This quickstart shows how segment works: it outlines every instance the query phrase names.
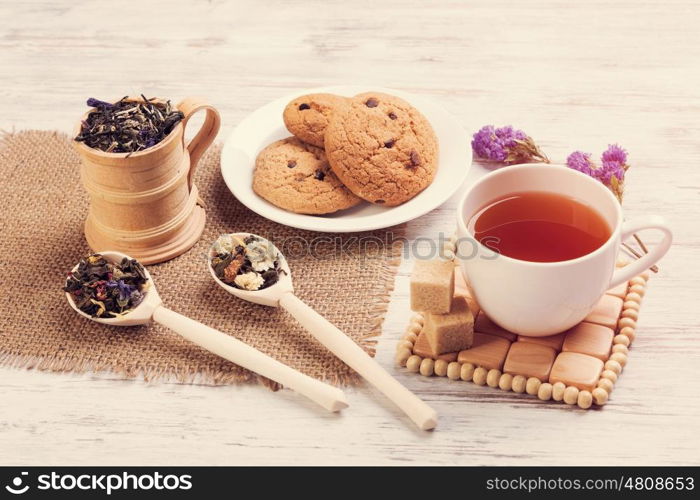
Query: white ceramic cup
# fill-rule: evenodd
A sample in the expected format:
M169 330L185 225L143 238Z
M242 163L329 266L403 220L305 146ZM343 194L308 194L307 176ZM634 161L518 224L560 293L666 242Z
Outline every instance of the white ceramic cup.
M525 164L506 167L485 176L468 189L459 204L457 213L458 235L457 257L468 285L480 307L490 319L509 331L529 336L546 336L564 331L583 320L604 292L638 275L656 263L668 250L672 241L672 232L660 216L650 216L634 221L624 221L620 204L611 191L598 181L567 167L544 164ZM519 260L498 254L477 241L467 228L471 217L490 203L512 193L529 191L552 192L572 197L594 208L607 222L612 231L610 237L603 245L587 255L571 260L555 262L534 262ZM663 233L662 241L641 258L617 270L615 265L621 242L633 234L645 229L657 229Z

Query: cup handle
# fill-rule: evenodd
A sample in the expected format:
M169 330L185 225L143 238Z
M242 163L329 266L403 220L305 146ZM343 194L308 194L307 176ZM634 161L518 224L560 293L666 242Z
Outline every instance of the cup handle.
M616 270L613 274L609 288L613 288L618 285L627 281L643 272L655 264L666 254L670 247L672 242L672 233L670 229L663 218L659 216L650 216L638 220L630 221L624 223L622 228L621 241L624 241L633 234L644 229L656 229L662 232L664 236L661 242L639 259L623 267Z
M185 146L188 151L190 158L190 166L188 174L188 189L192 190L193 177L199 160L203 154L213 142L220 128L221 120L218 111L204 99L199 97L187 97L180 102L176 107L185 115L182 123L185 130L188 121L195 113L203 109L207 111L204 122L200 130ZM183 129L183 141L185 140Z

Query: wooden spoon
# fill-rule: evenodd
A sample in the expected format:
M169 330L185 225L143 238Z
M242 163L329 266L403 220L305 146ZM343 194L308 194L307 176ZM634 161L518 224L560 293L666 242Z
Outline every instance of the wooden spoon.
M209 271L216 282L230 293L244 300L267 306L284 308L322 344L374 386L409 416L414 423L422 430L431 430L437 425L437 414L432 408L403 386L389 374L359 346L353 340L294 295L291 274L285 257L277 251L280 267L284 272L280 274L278 282L267 288L253 291L243 290L227 284L218 278L211 264L211 258L216 254L213 245L209 257ZM249 236L253 236L265 241L262 237L249 233L234 233L233 236L241 240Z

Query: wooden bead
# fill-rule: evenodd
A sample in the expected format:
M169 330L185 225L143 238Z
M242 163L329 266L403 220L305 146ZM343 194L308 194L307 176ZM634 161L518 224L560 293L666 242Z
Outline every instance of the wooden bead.
M540 400L547 401L551 399L552 397L553 388L552 384L548 383L542 383L539 388L537 395Z
M419 313L415 313L415 314L411 316L410 321L412 323L416 323L422 325L424 324L424 318L423 314Z
M609 361L606 361L604 366L605 370L610 370L614 372L619 376L622 370L622 367L620 363L615 360L611 359L607 360Z
M629 351L629 349L626 345L622 344L614 344L612 347L612 352L615 353L622 353L626 355L628 355Z
M578 399L579 393L579 389L574 386L570 386L565 389L563 396L563 401L567 404L572 405L576 404Z
M475 369L474 365L470 363L465 363L461 365L460 378L464 381L471 381L473 378L473 376Z
M638 276L645 280L645 282L649 280L650 276L650 275L649 271L644 271Z
M615 361L620 364L620 366L624 368L626 366L627 362L628 359L626 354L619 352L615 353L612 353L610 357L610 361Z
M621 256L617 258L616 263L616 267L623 267L630 263L630 260L623 256Z
M597 388L592 391L592 396L594 401L596 405L605 405L608 400L609 395L608 392L601 388Z
M641 306L639 302L637 302L628 300L623 303L623 309L626 310L633 309L639 311Z
M502 374L500 370L494 369L490 369L487 374L487 378L486 382L489 387L494 387L492 388L498 387L499 381Z
M457 362L449 362L447 369L447 374L448 378L452 380L456 380L460 379L462 366Z
M638 320L638 311L634 309L624 309L621 314L622 319L623 318L630 318L636 321Z
M404 349L408 349L411 350L413 347L413 343L410 342L405 340L401 340L397 345L396 350L397 354L400 350Z
M646 280L640 276L638 276L630 280L630 286L639 285L644 287L646 284Z
M557 382L553 384L552 395L552 399L556 401L562 401L563 397L566 387L562 382Z
M482 367L478 367L474 370L473 375L473 382L478 385L482 386L486 384L487 374L488 373L486 369Z
M411 372L419 372L422 360L422 358L421 357L416 355L411 355L407 360L406 364L406 368Z
M630 287L629 292L630 293L636 293L640 295L642 298L645 294L645 286L641 285L634 285Z
M405 366L407 365L407 361L411 356L412 354L410 350L404 348L396 353L396 358L395 356L396 364L400 366Z
M404 337L403 339L412 343L413 344L415 343L418 337L417 336L415 333L407 333Z
M583 409L587 409L592 406L593 398L591 392L583 390L579 392L578 396L577 401L578 406Z
M613 339L613 344L621 344L627 346L631 345L630 344L630 340L628 336L621 334L617 334Z
M611 393L614 387L613 382L609 379L605 378L601 378L598 382L597 387L604 389L606 392Z
M632 343L636 337L636 330L630 327L621 328L619 334L628 337L629 341L629 343Z
M433 360L429 358L424 358L426 359L423 359L420 365L420 371L421 375L426 376L432 376L434 372L434 364L435 364L434 360Z
M633 293L628 293L625 298L625 301L630 301L638 303L641 303L642 299L642 297L640 294L632 292Z
M447 375L448 369L448 362L444 360L436 360L435 363L434 368L434 372L436 376L443 377Z
M526 393L530 395L537 395L540 387L542 383L541 380L535 377L531 377L527 379L526 386Z
M517 375L513 378L512 385L512 390L517 393L521 393L525 392L526 388L527 379L523 376L521 375Z
M421 331L423 326L417 323L411 323L407 328L406 333L412 333L418 335Z
M456 245L456 243L459 238L460 237L456 234L454 234L450 237L449 241L454 245Z
M605 369L601 374L601 378L609 379L613 384L617 381L618 377L616 372L610 370Z
M618 321L618 325L619 329L621 329L627 327L635 328L636 326L636 321L630 318L627 318L623 317Z
M499 380L499 387L500 389L506 391L510 391L512 388L513 375L506 373L501 376Z
M454 260L455 256L454 250L450 249L451 250L444 250L443 255L446 260Z

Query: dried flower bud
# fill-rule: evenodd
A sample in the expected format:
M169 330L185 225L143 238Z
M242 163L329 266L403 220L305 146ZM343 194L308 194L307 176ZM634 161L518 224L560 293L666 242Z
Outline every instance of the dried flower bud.
M623 197L625 172L630 167L627 164L627 154L625 150L616 144L614 145L609 145L608 149L602 154L601 158L602 166L597 166L591 159L591 155L580 151L576 151L570 154L566 162L569 167L592 177L598 180L611 190L621 203Z
M472 148L477 157L487 160L504 163L508 165L531 162L540 162L549 163L549 159L535 143L533 139L522 131L509 126L498 128L488 124L473 135Z

